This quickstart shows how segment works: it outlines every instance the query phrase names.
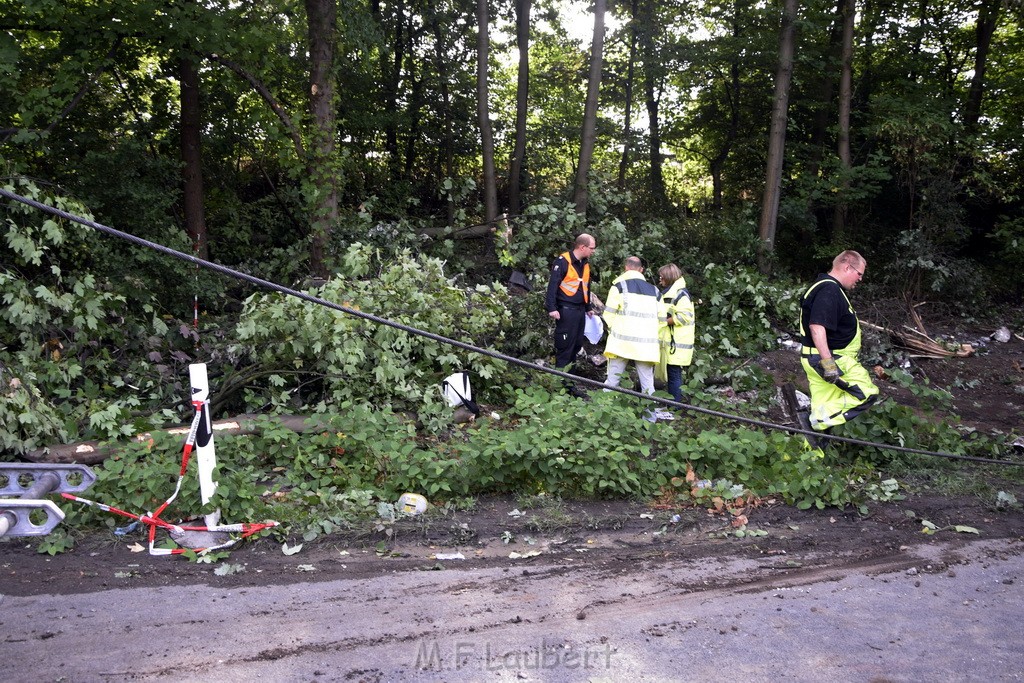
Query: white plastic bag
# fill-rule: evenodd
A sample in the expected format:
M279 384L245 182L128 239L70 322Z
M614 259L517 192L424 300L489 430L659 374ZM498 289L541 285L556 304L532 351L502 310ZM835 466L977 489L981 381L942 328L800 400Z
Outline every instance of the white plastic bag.
M602 319L596 315L588 315L586 319L584 334L587 339L593 344L598 344L604 334L604 327Z
M464 407L476 416L480 416L480 410L476 403L472 400L472 394L469 379L469 373L465 372L459 372L451 375L443 380L441 386L443 396L450 406L455 407Z
M450 406L457 407L462 405L463 399L472 400L471 390L469 380L469 374L465 372L457 372L444 379L442 383L442 389L444 397Z

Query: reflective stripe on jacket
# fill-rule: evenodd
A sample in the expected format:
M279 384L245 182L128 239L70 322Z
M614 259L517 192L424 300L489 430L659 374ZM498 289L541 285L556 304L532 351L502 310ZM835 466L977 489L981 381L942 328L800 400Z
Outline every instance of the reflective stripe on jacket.
M603 316L609 332L604 355L611 357L618 357L643 362L658 363L660 352L658 336L658 322L659 308L657 288L646 281L639 271L627 271L615 279L610 290Z
M571 254L567 251L561 255L567 263L567 273L558 287L567 297L573 297L582 285L583 290L584 303L589 304L590 300L589 293L590 271L589 263L584 264L582 276L574 267Z

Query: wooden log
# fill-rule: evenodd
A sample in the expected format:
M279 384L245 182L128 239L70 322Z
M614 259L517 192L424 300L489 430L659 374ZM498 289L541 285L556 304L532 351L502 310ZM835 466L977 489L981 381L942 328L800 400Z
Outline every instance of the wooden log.
M51 464L80 464L91 465L101 463L129 443L140 443L152 440L152 433L144 433L135 436L128 440L111 442L89 441L71 444L60 444L32 450L24 454L22 458L31 462ZM318 415L313 417L291 415L271 416L262 416L251 414L245 414L211 423L215 434L243 435L260 433L267 421L295 432L302 433L326 428L326 420ZM183 442L190 429L189 425L154 431L171 435L181 435Z

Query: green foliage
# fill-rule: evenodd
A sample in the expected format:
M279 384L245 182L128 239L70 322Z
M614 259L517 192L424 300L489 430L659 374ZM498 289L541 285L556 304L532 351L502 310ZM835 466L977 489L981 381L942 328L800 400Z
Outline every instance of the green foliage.
M994 276L1001 284L996 291L1009 295L1010 301L1014 298L1019 301L1024 297L1024 217L1011 218L1007 216L1003 216L998 219L993 235L993 239L997 246L996 257L993 261L992 265L995 271Z
M246 400L252 407L308 405L322 412L330 405L356 401L416 411L427 428L434 431L443 426L447 408L437 390L441 379L452 371L466 369L485 382L494 383L506 369L504 364L485 356L456 352L450 347L424 337L281 296L260 294L250 297L236 329L234 353L275 371L261 393L250 392ZM486 347L502 344L509 315L502 289L497 286L460 287L443 273L443 262L404 251L386 262L370 247L354 243L343 256L340 273L317 292L318 296L339 304L402 324ZM289 381L285 372L298 373L316 380L316 386Z
M585 220L577 214L573 205L566 201L539 199L524 209L520 215L514 219L513 228L498 244L498 258L502 266L521 269L527 272L547 273L553 258L571 248L575 236L587 230ZM603 241L598 244L604 247Z
M53 219L22 204L4 205L5 241L7 247L0 257L0 335L5 345L0 348L0 445L17 453L75 438L109 438L130 434L167 419L167 406L179 397L169 398L175 389L148 363L157 361L156 370L164 367L183 339L151 305L135 301L137 317L125 317L129 299L112 281L98 277L87 267L94 245L91 231ZM46 193L25 180L7 188L68 211L88 216L84 208L59 196Z
M751 267L734 264L728 266L710 263L704 267L700 280L691 286L691 290L699 299L697 310L697 342L700 349L718 356L745 357L767 350L775 345L777 327L791 328L798 316L800 290L795 287L770 281Z
M666 480L656 459L667 437L663 429L639 419L638 410L619 395L597 393L587 405L560 392L553 395L539 386L515 392L515 403L507 410L501 424L487 422L457 438L452 439L442 448L448 457L441 462L458 476L450 485L460 486L459 494L508 491L564 497L611 497L652 495ZM588 429L573 430L567 437L563 424L590 424ZM407 473L421 476L418 471Z
M59 526L40 539L36 549L38 553L53 556L71 550L75 544L75 538L70 530L65 526Z
M961 426L959 418L953 413L952 396L948 391L931 387L927 379L919 382L906 373L896 370L891 373L892 380L910 391L917 401L917 409L888 400L882 400L856 419L833 430L836 435L880 443L891 443L904 447L976 457L1000 458L1003 445L1000 439ZM891 470L903 471L921 466L940 468L948 466L946 462L909 454L902 454L879 448L837 443L831 446L842 459L858 460Z

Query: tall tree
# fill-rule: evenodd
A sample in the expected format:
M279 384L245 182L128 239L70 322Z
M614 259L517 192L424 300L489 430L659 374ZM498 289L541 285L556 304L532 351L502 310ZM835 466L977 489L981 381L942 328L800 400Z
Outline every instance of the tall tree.
M594 0L594 27L587 92L584 111L579 159L575 181L574 194L575 211L585 216L589 200L588 189L590 171L596 140L596 125L603 56L604 26L606 7L606 0Z
M807 163L807 176L814 178L818 176L829 135L829 128L834 105L836 79L834 70L826 66L821 69L818 100L813 104L813 111L809 144L810 148ZM835 11L836 20L832 22L824 52L826 59L833 54L842 54L842 41L844 21L844 8L847 0L839 0Z
M509 211L516 216L521 210L520 192L524 174L529 85L529 56L531 0L516 0L516 42L519 54L516 100L515 143L509 170Z
M853 67L853 43L856 8L856 0L844 0L842 7L842 42L837 134L837 154L839 163L840 185L838 200L835 207L833 223L833 231L835 235L842 235L846 226L848 193L850 186L850 173L852 166L850 143L850 121L852 98Z
M728 77L722 79L723 98L728 112L726 118L728 122L716 151L709 161L709 168L712 178L712 207L720 210L723 206L724 185L723 180L723 171L739 132L741 81L741 68L740 64L743 24L742 18L744 3L739 0L735 0L732 4L731 29L732 47L729 60Z
M650 167L649 182L649 190L652 202L657 207L665 207L667 203L664 181L659 93L663 68L657 53L657 36L660 31L656 0L641 0L640 15L639 41L643 65L643 81L648 122L649 160Z
M490 119L488 73L489 45L489 23L488 0L478 0L477 7L478 38L477 43L477 109L482 151L485 215L485 221L490 228L497 217L496 179L494 161L494 147Z
M437 174L442 181L446 180L450 181L454 174L454 140L452 104L452 96L450 90L450 69L449 65L447 31L442 27L435 3L430 0L426 1L427 20L433 37L434 51L434 63L437 76L440 99L438 103L439 110L437 114L440 119L439 147L437 151L439 168ZM453 225L456 207L449 192L446 203L446 225Z
M193 53L183 54L179 61L181 137L181 148L183 191L183 209L186 231L191 240L195 255L205 260L208 256L208 238L203 204L204 200L202 165L202 151L200 88L198 63Z
M309 106L313 124L307 171L312 185L310 189L313 195L310 249L310 269L312 276L327 278L326 247L331 231L338 218L338 189L335 158L336 114L334 67L337 23L337 9L335 0L305 0L307 14L310 63L309 82Z
M982 101L985 88L985 79L989 53L993 36L999 21L1003 0L983 0L980 5L975 30L974 68L966 101L963 114L964 128L970 134L976 134L982 110Z
M759 228L759 269L766 274L771 271L771 258L774 252L774 248L780 198L783 163L785 154L785 141L788 118L788 103L795 48L795 27L797 15L797 0L784 0L772 112L766 177Z
M638 0L630 0L630 17L627 27L629 38L629 44L627 72L624 88L624 106L622 139L623 147L619 165L617 185L620 190L624 189L626 176L630 161L632 134L632 106L635 68L637 48L638 18L637 4Z

